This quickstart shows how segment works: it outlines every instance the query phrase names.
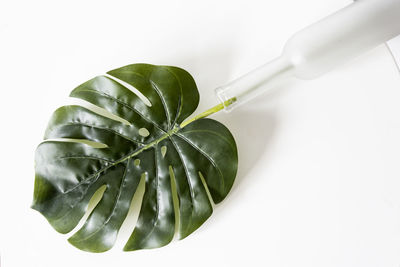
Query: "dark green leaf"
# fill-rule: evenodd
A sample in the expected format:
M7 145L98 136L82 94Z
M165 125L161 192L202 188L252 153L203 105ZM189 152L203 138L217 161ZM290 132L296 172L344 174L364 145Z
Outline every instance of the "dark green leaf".
M110 71L108 76L99 76L81 85L72 91L71 96L85 100L121 118L116 119L80 106L64 106L55 111L46 130L45 141L38 146L35 157L36 171L33 208L41 212L58 232L67 233L76 227L83 216L94 193L102 186L106 187L101 200L93 210L81 229L70 238L69 242L80 249L93 252L102 252L111 248L116 240L118 232L128 213L132 199L142 177L145 181L145 191L137 224L124 249L133 250L158 247L168 244L173 237L178 223L178 238L184 238L200 227L213 211L209 195L216 204L222 201L231 189L237 170L237 151L235 142L229 130L217 121L209 119L198 119L181 128L181 123L197 108L199 97L194 80L186 71L175 67L134 64ZM135 94L129 90L131 85L141 93ZM174 199L177 200L177 217L174 208Z

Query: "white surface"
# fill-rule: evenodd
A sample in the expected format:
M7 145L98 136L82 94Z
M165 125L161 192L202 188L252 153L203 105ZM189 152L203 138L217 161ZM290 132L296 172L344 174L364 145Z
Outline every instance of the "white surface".
M160 249L127 253L121 251L122 241L110 253L94 254L82 252L69 245L65 237L55 232L40 214L29 209L32 196L34 175L33 162L34 149L40 141L50 115L57 107L68 103L65 98L74 87L98 74L117 67L136 62L177 65L189 70L197 81L201 94L200 112L216 103L213 93L214 88L279 55L285 40L294 32L351 2L342 0L218 1L77 1L25 1L0 2L0 70L2 74L1 135L2 140L0 194L0 247L2 267L33 266L176 266L379 266L400 266L400 78L389 52L382 46L342 68L312 82L299 82L290 88L262 98L230 114L220 114L214 117L225 123L236 137L240 155L240 170L232 192L202 227L188 238Z
M399 68L400 71L400 36L399 36L395 38L394 39L389 41L388 44L391 50L392 54L395 59Z

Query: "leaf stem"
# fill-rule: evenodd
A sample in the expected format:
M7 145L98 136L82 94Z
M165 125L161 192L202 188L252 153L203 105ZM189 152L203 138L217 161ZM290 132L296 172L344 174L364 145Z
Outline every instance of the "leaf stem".
M186 120L181 123L180 128L182 128L196 120L206 117L207 117L229 106L235 102L237 101L236 97L234 97L232 98L209 109L201 113L190 119Z

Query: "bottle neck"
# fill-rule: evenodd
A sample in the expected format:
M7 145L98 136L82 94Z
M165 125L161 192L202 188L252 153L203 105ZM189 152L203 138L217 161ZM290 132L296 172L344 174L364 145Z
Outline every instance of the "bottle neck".
M274 89L288 77L293 75L294 71L294 67L291 63L285 56L281 56L270 62L264 65L227 84L216 89L217 96L221 103L225 106L224 110L228 112L237 107L258 96Z

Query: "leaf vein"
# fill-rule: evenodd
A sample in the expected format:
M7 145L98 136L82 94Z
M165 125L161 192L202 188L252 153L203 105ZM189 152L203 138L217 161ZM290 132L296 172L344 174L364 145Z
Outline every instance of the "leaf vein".
M222 187L225 187L225 183L223 174L222 172L213 159L205 152L198 147L191 141L187 138L180 134L176 133L176 136L187 142L190 145L196 150L202 154L213 166L218 172L222 182Z
M86 91L96 93L105 97L113 100L127 108L139 115L143 119L148 122L152 124L162 131L165 132L162 128L162 127L158 125L158 124L151 120L149 120L141 113L136 109L130 105L124 102L119 99L112 96L106 93L92 89L80 89L80 91ZM125 86L124 88L126 88Z
M167 127L169 130L171 127L171 116L167 107L167 105L164 97L161 93L161 92L156 83L151 80L150 81L150 82L152 86L160 98L161 101L165 112L168 126Z
M173 127L173 126L179 118L181 114L182 108L181 100L183 97L183 88L179 78L176 75L176 74L167 67L166 66L166 70L174 76L174 77L177 81L179 85L180 89L180 94L178 104L178 111L176 116L174 122L171 127Z
M158 155L156 148L154 150L155 153L154 154L155 173L156 183L156 211L152 220L152 228L150 232L146 234L146 235L142 240L141 238L140 244L142 244L150 238L152 233L154 232L157 221L159 214L159 200L160 202L159 195L159 183L157 159L157 153Z
M74 156L65 156L56 158L55 160L72 159L90 159L106 161L110 163L114 163L114 161L108 159L97 157L81 155L76 156L76 155Z
M172 138L170 137L171 142L173 145L179 157L185 172L186 178L189 188L191 199L191 205L194 206L193 201L194 203L194 198L195 198L191 182L190 181L189 173L187 169L187 167L180 153L178 146ZM192 208L190 218L188 223L186 224L190 227L191 223L193 216L193 208Z
M69 125L78 125L93 128L108 131L113 133L125 139L134 143L135 143L139 144L144 145L144 143L127 137L128 136L123 135L120 133L114 130L108 128L102 127L97 126L83 123L79 122L69 122L71 123L66 123L60 126ZM90 140L93 141L95 140Z
M115 211L119 200L121 196L122 188L125 182L127 170L129 165L130 159L128 159L127 162L122 178L121 183L119 188L117 197L112 209L111 213L98 229L84 238L77 240L74 241L77 242L82 242L88 239L94 235L102 229L103 229L105 225L109 222L114 214Z

